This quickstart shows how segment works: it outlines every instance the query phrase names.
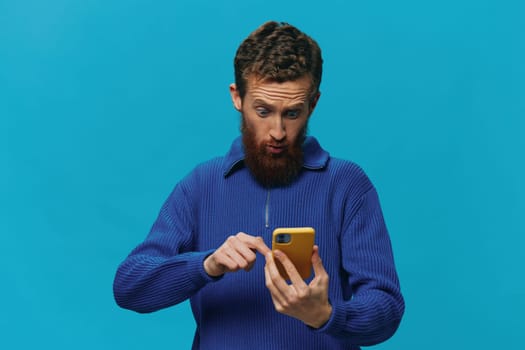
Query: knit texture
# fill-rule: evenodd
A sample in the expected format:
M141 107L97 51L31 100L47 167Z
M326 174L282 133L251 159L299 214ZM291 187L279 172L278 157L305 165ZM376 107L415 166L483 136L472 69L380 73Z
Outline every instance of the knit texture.
M135 248L118 268L114 283L114 297L121 307L143 313L151 312L177 304L189 298L197 325L193 349L357 349L361 346L377 344L391 337L398 326L404 311L404 304L394 264L390 240L384 221L376 190L362 169L354 163L330 157L313 137L308 137L304 145L304 168L297 180L290 186L269 189L259 186L243 163L244 154L241 139L236 139L227 155L199 165L176 186L164 204L145 241ZM207 276L202 262L231 235L241 232L262 237L270 248L273 229L280 227L314 227L316 232L315 242L329 277L329 299L334 311L327 323L319 329L312 329L298 320L276 312L265 284L264 270L265 258L259 254L252 270L228 273L218 279Z

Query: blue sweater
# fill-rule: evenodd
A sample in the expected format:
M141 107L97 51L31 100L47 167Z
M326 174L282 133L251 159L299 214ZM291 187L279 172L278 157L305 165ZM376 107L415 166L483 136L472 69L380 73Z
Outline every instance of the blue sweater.
M189 298L197 326L192 349L358 349L362 345L374 345L392 336L398 326L404 311L404 305L394 264L391 244L375 189L363 171L354 163L330 157L313 137L308 137L304 145L304 170L291 186L268 189L258 184L243 163L244 153L241 138L236 139L227 155L199 165L175 187L163 206L145 241L135 248L118 268L114 283L114 297L121 307L143 313L151 312L177 304ZM325 268L329 276L329 299L334 311L327 323L319 329L310 328L298 320L275 311L264 277L265 258L259 254L252 270L228 273L218 278L209 277L203 267L203 260L229 236L241 232L262 237L267 245L271 247L271 235L274 228L310 226L316 229L316 243Z

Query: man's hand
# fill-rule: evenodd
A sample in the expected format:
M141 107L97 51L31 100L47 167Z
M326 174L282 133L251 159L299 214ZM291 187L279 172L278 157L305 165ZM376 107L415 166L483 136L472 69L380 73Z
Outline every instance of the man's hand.
M234 272L243 269L248 271L252 268L256 258L256 250L264 255L271 252L264 242L262 238L253 236L240 232L234 236L230 236L215 252L207 257L204 261L204 268L208 275L215 277L219 276L227 272Z
M287 256L282 251L275 251L273 255L271 251L265 254L266 264L265 269L266 285L270 292L276 310L281 313L291 316L300 320L311 327L318 328L325 324L331 316L332 308L328 300L328 285L329 277L323 265L318 252L318 246L314 246L314 250L312 256L312 262L315 276L313 280L307 285L301 277L293 264ZM274 256L281 262L291 280L291 284L288 284L280 275L274 260Z

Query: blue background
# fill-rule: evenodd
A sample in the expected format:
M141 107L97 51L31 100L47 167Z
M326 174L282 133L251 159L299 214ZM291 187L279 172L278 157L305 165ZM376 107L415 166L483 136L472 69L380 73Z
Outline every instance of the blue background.
M396 1L204 1L0 0L0 131L1 228L0 348L7 349L53 348L58 349L189 349L195 325L187 303L145 316L117 308L112 296L112 281L117 265L146 235L162 203L178 180L200 162L224 153L238 132L239 118L229 101L228 85L233 79L232 61L237 46L254 29L269 18L290 22L314 37L323 49L325 64L321 99L309 129L334 156L355 160L362 165L377 186L391 235L407 308L401 327L393 338L375 349L521 349L525 325L525 261L525 161L525 1L486 0Z

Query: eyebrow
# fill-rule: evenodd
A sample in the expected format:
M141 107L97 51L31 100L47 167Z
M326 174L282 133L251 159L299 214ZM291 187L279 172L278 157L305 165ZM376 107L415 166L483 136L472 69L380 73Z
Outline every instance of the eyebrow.
M304 103L297 103L287 107L286 110L296 110L301 109L304 107ZM259 98L255 100L254 99L253 105L262 105L270 107L272 106L271 104Z
M265 101L261 99L256 99L253 101L253 105L259 105L257 104L269 106L271 105Z

